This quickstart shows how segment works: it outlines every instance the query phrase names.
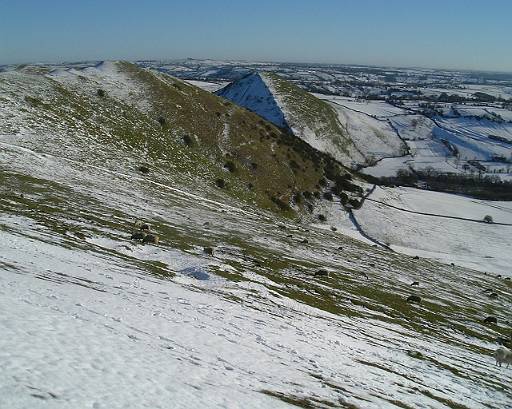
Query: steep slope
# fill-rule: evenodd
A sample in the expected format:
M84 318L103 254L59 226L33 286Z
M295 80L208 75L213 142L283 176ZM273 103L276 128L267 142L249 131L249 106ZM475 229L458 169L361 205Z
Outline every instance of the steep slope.
M266 82L259 73L254 72L237 81L230 83L216 94L246 108L264 118L279 127L284 129L288 128L283 112L275 99L275 97L268 87Z
M272 73L259 73L255 72L237 81L218 91L217 94L258 114L281 128L287 129L316 149L330 155L347 166L356 166L386 157L403 155L404 144L387 122L368 117L362 118L352 118L358 114L338 105L320 99Z
M441 407L474 408L507 407L512 397L505 368L494 367L495 338L509 336L508 316L512 303L510 282L491 275L389 252L363 244L326 229L294 222L228 197L216 201L201 195L177 189L175 183L160 181L161 175L135 175L113 160L123 152L108 144L110 160L74 161L80 147L68 145L50 154L47 139L22 131L17 136L0 136L0 351L0 377L1 405L13 409L46 407L151 408L172 406L216 408L362 407L366 408ZM136 219L148 222L161 239L159 245L145 245L129 239ZM423 298L420 304L411 304L405 301L412 293ZM487 325L481 321L490 314L497 317L499 323ZM499 296L491 299L483 290L492 288ZM91 155L102 146L93 144ZM212 247L213 255L202 250Z
M260 117L217 96L169 76L122 62L104 62L92 67L50 69L42 66L21 68L1 73L0 82L3 108L0 113L0 134L11 135L29 133L46 146L47 153L60 153L66 148L70 159L94 165L101 165L127 173L133 173L142 166L148 167L159 181L191 187L214 198L228 195L252 204L293 214L293 209L301 211L307 206L303 200L292 202L292 197L321 189L318 183L324 175L324 167L330 160Z

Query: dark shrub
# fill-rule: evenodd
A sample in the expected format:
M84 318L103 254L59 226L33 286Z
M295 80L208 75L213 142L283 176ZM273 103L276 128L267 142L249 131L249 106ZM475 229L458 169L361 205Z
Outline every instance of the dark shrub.
M298 192L293 195L292 199L294 203L299 204L302 202L302 195Z
M347 194L343 193L340 193L339 196L341 204L345 205L347 204L349 199Z
M312 193L308 191L304 191L303 194L304 197L309 200L313 198L313 197Z
M357 200L358 199L353 198L349 200L348 203L352 208L356 209L360 209L361 205L362 207L362 202Z
M324 222L327 220L326 216L322 214L319 214L318 217L319 221Z
M149 166L147 165L141 165L136 169L140 172L146 174L150 172Z
M333 194L330 192L324 192L323 196L325 200L333 201Z
M276 204L279 208L280 210L285 211L291 210L291 209L288 203L284 202L282 199L275 197L271 197L272 202Z
M219 178L217 179L216 179L215 183L217 187L221 188L225 188L226 187L226 183L223 178Z
M98 89L97 92L97 96L101 98L105 97L106 96L106 92L102 89Z
M211 247L204 247L203 250L204 253L210 256L213 256L214 254L214 249Z
M296 170L300 169L300 167L296 161L294 160L290 160L290 165L292 169Z
M224 168L228 170L229 172L234 173L235 173L237 169L236 164L232 161L228 161L224 164Z
M163 116L159 116L157 120L161 126L165 126L166 124L166 120Z
M408 297L406 301L409 303L420 303L422 298L416 295L412 295Z
M192 146L193 144L193 139L188 135L184 135L183 138L183 143L187 146Z

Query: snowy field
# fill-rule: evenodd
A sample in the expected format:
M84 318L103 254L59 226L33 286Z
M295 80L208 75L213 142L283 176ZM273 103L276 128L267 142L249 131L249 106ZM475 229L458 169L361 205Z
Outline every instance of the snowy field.
M213 82L194 80L186 80L186 82L190 84L198 87L204 90L211 92L215 92L229 84L226 82Z
M401 141L396 132L387 121L375 119L367 114L348 109L333 102L331 105L336 111L340 124L346 131L350 137L358 151L363 152L365 155L374 157L376 160L386 157L400 156L405 148L404 143Z
M396 107L384 101L370 101L372 100L359 101L353 98L344 97L314 93L315 96L321 99L333 102L355 111L361 112L376 118L383 119L396 116L397 115L403 115L407 113L406 110Z
M365 203L362 209L356 212L357 218L367 233L383 242L390 244L393 249L409 254L432 258L448 263L452 263L486 272L498 273L512 277L512 243L507 238L512 236L512 203L478 200L456 195L408 188L377 188ZM486 215L491 215L495 224L480 223ZM430 213L425 215L419 213Z

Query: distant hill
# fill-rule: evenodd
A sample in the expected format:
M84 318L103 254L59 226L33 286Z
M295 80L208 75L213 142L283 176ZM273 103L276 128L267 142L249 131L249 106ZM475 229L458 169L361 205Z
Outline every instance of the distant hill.
M217 94L256 113L279 127L289 131L319 151L326 153L347 166L356 166L370 163L385 157L401 156L405 148L404 144L387 122L377 120L320 99L274 74L266 72L254 72L216 92Z

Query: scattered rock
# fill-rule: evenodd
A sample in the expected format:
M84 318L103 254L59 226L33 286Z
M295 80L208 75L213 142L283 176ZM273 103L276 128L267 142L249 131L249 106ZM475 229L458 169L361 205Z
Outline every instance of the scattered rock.
M484 323L490 323L497 324L498 320L497 322L497 317L493 316L489 316L484 319Z
M342 251L343 249L344 248L340 246L339 245L338 250Z
M204 247L203 250L204 253L210 256L213 256L214 255L214 251L213 247Z
M330 230L331 228L331 231L336 232L337 230L338 229L334 226L331 226Z
M488 294L489 298L493 298L494 299L498 297L498 294L496 292L492 292Z
M310 243L309 242L307 239L303 239L301 243L306 244Z
M142 165L137 168L138 171L144 174L148 174L150 171L149 166L145 165Z
M419 255L418 257L417 255L413 257L413 259L418 260L419 259Z
M159 242L159 236L154 234L146 234L142 240L143 243L156 244L160 243Z
M417 281L413 281L411 284L411 286L418 286L421 284Z
M330 276L329 271L328 271L324 269L321 269L316 272L315 273L315 277L318 276L328 277Z
M325 222L327 219L325 215L321 214L318 215L318 220L322 222Z
M215 183L217 187L221 188L225 188L226 186L226 181L225 183L224 179L219 178L217 179L216 179Z
M134 232L131 236L131 240L136 240L141 241L145 238L146 234L145 232L139 231L138 232Z
M418 351L409 350L407 353L410 357L418 359L423 359L424 357L422 353Z
M150 231L150 227L149 224L145 223L143 223L142 225L141 223L140 230L145 231Z
M408 297L406 301L409 303L420 303L422 298L416 295L412 295Z

